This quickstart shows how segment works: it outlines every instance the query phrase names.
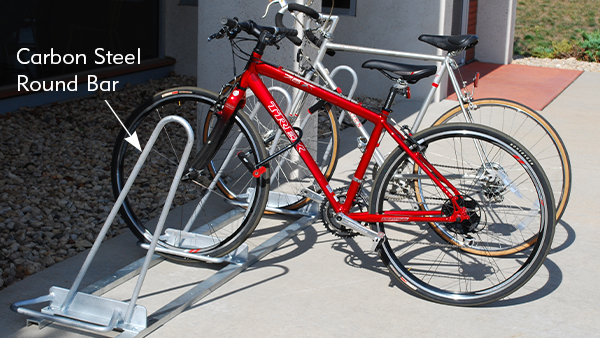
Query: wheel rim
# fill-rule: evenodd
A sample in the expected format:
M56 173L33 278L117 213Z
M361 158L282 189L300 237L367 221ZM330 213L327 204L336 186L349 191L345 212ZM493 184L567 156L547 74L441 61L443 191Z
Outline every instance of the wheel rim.
M162 232L159 244L172 250L188 253L218 252L223 247L237 238L246 225L249 211L242 207L220 202L224 198L212 190L209 194L206 188L210 183L210 177L201 176L194 182L183 179L178 188L175 199L165 223L165 229L171 229ZM152 238L157 214L162 210L163 200L174 176L174 169L181 159L182 142L188 141L181 134L182 128L173 128L169 125L161 133L132 188L124 204L124 209L134 227L149 242ZM215 99L211 97L190 95L186 97L179 97L150 106L133 125L141 144L145 144L157 120L167 115L175 114L186 118L196 131L204 126L198 122L204 120L199 117L205 115ZM121 188L126 179L133 163L138 157L126 144L122 149L118 179ZM176 231L185 229L189 219L198 202L206 196L205 205L194 223L190 225L189 231L195 231L204 236L180 236ZM238 129L236 135L243 135L243 139L248 139L248 131L243 129L239 122L233 127ZM232 143L227 140L215 158L225 151L226 147ZM197 138L190 159L201 144ZM240 149L247 148L250 142L246 141L239 144ZM230 222L226 223L221 221L223 215L228 215ZM257 197L259 190L255 189L253 195ZM259 180L252 178L256 187ZM203 133L196 133L196 138ZM234 161L231 166L238 165Z
M544 207L540 207L535 216L527 225L530 229L528 233L537 235L538 241L520 250L515 250L509 255L495 255L493 251L502 251L506 240L498 233L518 230L509 223L517 225L519 216L523 220L530 216L526 210L519 215L509 209L512 221L499 221L489 222L486 227L471 235L481 242L480 247L486 246L485 254L472 252L485 250L460 247L454 237L441 238L439 233L447 233L443 226L429 223L401 224L378 224L378 230L386 233L387 239L381 253L388 257L390 270L410 289L425 297L439 302L468 305L476 305L494 300L515 290L534 274L540 265L549 245L548 236L548 210ZM389 191L393 191L395 177L400 176L393 172L402 160L397 158L395 164L385 169L392 173L387 173L384 181L385 197L377 196L378 200L372 202L376 210L370 211L379 213L393 207L397 209L404 203L406 209L420 205L425 210L441 210L429 203L439 196L428 191L434 198L426 198L417 199L417 195L424 196L429 187L421 181L421 192L414 191L414 201L407 200L402 203L399 196L395 202L389 198ZM510 156L505 156L507 160L513 159L516 165L512 165L509 176L522 166L530 179L527 189L523 175L519 184L524 199L529 200L535 194L542 201L547 200L535 173ZM429 142L425 156L444 176L448 176L440 162L436 157L440 150ZM415 175L414 166L407 166L406 173ZM459 190L464 189L466 178L462 185L455 185ZM512 149L504 149L510 155ZM462 150L465 145L455 147ZM492 234L484 234L492 231L497 232ZM500 207L496 207L496 215ZM540 242L545 244L540 248ZM470 182L467 186L473 186Z
M480 99L473 102L478 109L471 112L475 123L486 125L499 130L518 140L525 148L529 150L538 161L544 170L551 184L556 207L556 217L558 222L564 212L568 202L571 186L571 178L570 161L565 147L556 131L544 118L531 109L513 101L500 99ZM466 122L460 107L456 107L445 114L435 122L433 126L451 122Z

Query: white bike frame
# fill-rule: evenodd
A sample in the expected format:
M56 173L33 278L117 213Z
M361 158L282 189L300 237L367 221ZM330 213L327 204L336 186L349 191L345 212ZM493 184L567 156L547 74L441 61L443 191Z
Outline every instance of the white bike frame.
M440 63L430 90L419 111L411 129L413 133L417 131L439 85L445 73L447 72L458 99L459 104L466 120L472 122L472 118L465 107L465 103L469 104L472 98L472 93L462 92L457 79L453 72L447 70L459 68L453 58L463 50L448 53L444 56L405 52L333 43L333 34L339 20L339 16L320 14L320 20L326 23L320 26L319 31L324 38L315 58L310 62L315 71L310 70L303 76L310 80L316 76L321 77L327 86L335 91L338 87L332 77L340 70L346 70L352 74L354 82L347 96L351 100L357 83L357 77L355 71L348 66L338 66L330 74L322 62L328 49L329 50L361 53L427 61L434 61ZM348 114L353 125L357 128L360 135L368 142L370 135L356 116L349 112L342 111L339 121L341 123L346 112ZM307 93L301 91L294 98L290 114L298 114ZM268 4L267 11L272 4L279 3L281 7L279 13L286 13L288 3L284 0L273 0ZM383 164L384 158L377 148L373 156L379 165Z

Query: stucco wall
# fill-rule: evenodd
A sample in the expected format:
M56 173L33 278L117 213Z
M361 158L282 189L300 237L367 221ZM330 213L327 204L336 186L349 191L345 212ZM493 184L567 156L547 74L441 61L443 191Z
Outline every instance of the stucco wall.
M378 1L357 1L356 17L341 16L334 38L334 42L340 43L410 52L441 55L441 51L436 48L417 40L421 34L451 34L452 0L431 0L409 1L380 0ZM392 82L376 71L361 69L362 62L371 59L377 59L410 64L432 64L429 62L394 58L347 52L339 52L333 58L326 57L325 63L331 69L340 64L349 65L358 72L358 87L355 96L367 96L385 99ZM432 78L411 86L411 92L414 99L424 98L431 87ZM337 85L347 92L349 77L344 78L340 71L340 77L335 79ZM439 88L445 88L444 82Z
M502 64L509 64L512 60L515 22L517 1L513 0L500 1L496 0L478 0L477 26L476 30L479 38L479 43L475 50L475 58L482 62L486 62Z
M164 12L164 55L175 58L177 62L173 70L178 74L189 75L196 75L197 71L197 54L198 32L197 28L198 20L198 7L194 6L179 6L179 0L163 0Z
M238 16L241 20L252 19L261 24L272 24L276 10L272 8L267 19L260 20L266 6L266 0L229 0L212 3L200 0L198 7L179 5L179 0L164 0L165 26L164 32L165 55L174 57L178 61L175 67L177 74L198 75L198 85L217 90L220 85L233 77L231 49L227 40L207 42L206 38L220 28L219 19L224 16ZM450 34L452 21L452 0L431 0L411 1L380 0L376 1L357 1L356 17L342 16L334 38L334 42L372 47L442 55L440 50L416 40L420 34ZM477 32L480 40L475 56L480 62L508 63L512 60L515 15L517 1L479 0ZM368 59L377 58L409 63L422 63L417 61L339 52L334 58L326 57L325 64L331 69L340 64L346 64L357 70L359 78L358 96L384 97L389 87L389 81L375 71L361 70L361 64ZM268 49L265 58L289 67L293 67L292 59L295 55L295 49L289 42L283 41L282 50ZM429 88L429 80L410 87L415 99L425 97ZM340 72L335 81L346 91L349 87L350 77ZM245 62L237 60L237 72L241 72ZM285 15L286 24L292 25L291 16ZM313 7L319 8L318 0ZM435 100L440 99L439 92Z

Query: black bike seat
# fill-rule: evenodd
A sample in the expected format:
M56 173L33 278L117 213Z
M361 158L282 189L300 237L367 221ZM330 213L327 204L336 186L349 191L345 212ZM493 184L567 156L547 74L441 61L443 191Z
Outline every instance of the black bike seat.
M446 51L451 52L456 51L462 49L466 49L474 47L478 42L478 37L475 35L453 35L449 36L439 35L421 35L418 39L424 42Z
M411 65L379 60L368 60L362 64L362 68L374 69L382 71L387 71L397 75L409 83L415 83L421 79L428 77L436 73L437 69L436 65Z

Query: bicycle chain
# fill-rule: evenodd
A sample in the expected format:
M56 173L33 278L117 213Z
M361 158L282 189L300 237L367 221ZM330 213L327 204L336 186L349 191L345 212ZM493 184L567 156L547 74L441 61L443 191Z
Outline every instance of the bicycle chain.
M401 202L406 202L419 204L421 205L425 203L423 202L415 202L405 198L406 197L395 197L387 193L384 197L392 201ZM436 164L435 163L434 167L448 168L452 169L456 169L468 171L476 171L480 169L478 168L474 168L455 166ZM447 201L447 198L426 197L428 198L426 199L434 200L438 200ZM442 204L433 204L436 205L444 205Z
M405 240L395 238L391 238L386 236L387 241L424 245L438 247L456 248L456 245L448 244L436 243L424 242ZM417 202L409 199L405 197L395 197L390 194L386 193L385 198L393 201L400 202L405 202L412 203L424 206L425 202ZM476 171L480 169L464 167L436 164L435 167L439 167L446 168L463 170L468 171ZM432 197L425 197L429 200L433 200L448 201L448 198ZM427 203L430 205L443 205L443 203L439 203L435 204Z
M405 197L394 197L389 194L385 194L385 198L391 201L400 202L414 203L415 204L422 205L426 203L424 202L417 202L409 199ZM448 198L434 197L425 197L425 199L432 200L448 201ZM443 205L443 203L438 203L436 204L429 204L432 205Z
M453 169L459 169L469 171L476 171L480 169L478 167L477 169L473 168L464 167L454 166L447 165L435 164L437 165L432 165L437 168L438 167L448 168Z

